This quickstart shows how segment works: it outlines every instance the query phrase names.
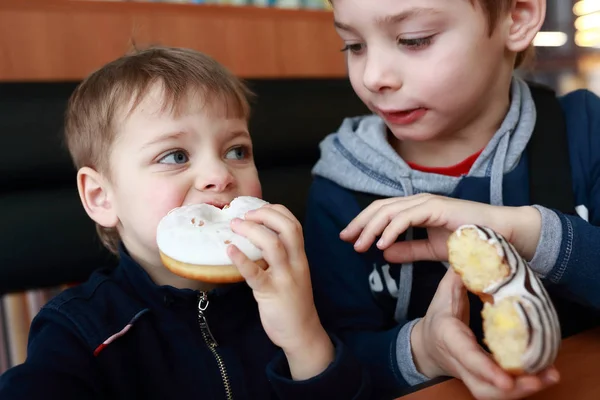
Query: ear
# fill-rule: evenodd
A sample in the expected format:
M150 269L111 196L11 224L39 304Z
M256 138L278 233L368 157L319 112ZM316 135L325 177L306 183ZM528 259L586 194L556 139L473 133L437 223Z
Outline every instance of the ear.
M99 173L93 169L88 167L83 167L78 171L77 178L77 184L80 198L85 210L90 218L103 227L110 228L117 226L118 220L115 204L112 203L111 188L109 182Z
M525 51L530 45L541 28L545 19L546 11L546 0L514 0L513 5L510 11L509 26L507 38L507 49L515 53Z

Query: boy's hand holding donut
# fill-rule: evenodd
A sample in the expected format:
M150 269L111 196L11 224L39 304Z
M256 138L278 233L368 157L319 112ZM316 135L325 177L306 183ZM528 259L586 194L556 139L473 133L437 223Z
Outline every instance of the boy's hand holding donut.
M475 224L490 227L508 239L527 260L531 260L535 253L541 232L541 216L538 210L530 206L520 207L494 206L486 204L429 194L421 194L412 196L375 201L359 214L340 234L342 240L353 243L356 250L362 252L367 251L379 236L376 247L385 251L384 256L389 262L402 263L426 260L439 261L447 261L447 240L451 233L460 226L466 224ZM427 227L428 239L396 242L398 236L410 227Z
M274 344L282 348L286 355L293 380L304 380L323 372L334 359L333 344L321 324L314 305L308 264L305 253L301 225L291 212L282 206L269 204L246 214L245 219L234 219L231 223L232 231L245 237L262 250L263 258L269 266L266 270L250 260L238 249L231 244L228 248L228 254L239 270L252 290L258 305L263 327Z
M461 224L470 223L490 226L512 241L524 256L531 260L535 252L541 231L541 217L538 211L532 207L500 207L427 194L395 198L374 202L355 218L341 234L341 239L354 243L356 251L366 251L380 237L376 247L384 251L385 258L392 262L411 262L423 260L448 261L448 238ZM468 326L469 307L466 288L461 278L450 268L441 282L424 318L416 323L411 333L411 343L414 362L419 371L430 378L447 375L461 379L476 399L517 399L537 392L557 382L559 374L552 366L537 373L513 376L502 369L478 343ZM427 227L428 239L396 242L398 236L411 227Z
M520 399L533 394L555 384L559 379L559 374L553 366L533 375L512 376L502 369L478 343L469 327L469 304L466 289L459 275L450 268L440 283L424 318L415 324L411 334L411 343L414 361L418 370L429 378L441 376L452 376L461 379L477 400L495 399L500 400Z

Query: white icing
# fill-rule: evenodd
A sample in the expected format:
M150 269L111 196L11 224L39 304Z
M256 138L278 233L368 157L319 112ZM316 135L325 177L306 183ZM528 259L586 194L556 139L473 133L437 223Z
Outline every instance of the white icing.
M157 244L161 252L174 259L186 263L198 265L231 265L232 261L227 254L226 249L231 244L235 245L250 259L254 261L262 258L262 252L247 239L234 233L230 227L230 221L234 218L244 219L246 212L259 208L268 203L258 198L247 196L241 196L234 199L227 208L221 209L208 204L197 204L184 206L173 209L159 222L157 229Z
M517 297L524 311L518 310L524 324L528 321L531 325L531 333L530 344L522 358L524 370L529 373L536 373L550 365L556 358L561 343L561 332L558 317L547 292L540 280L530 268L527 263L519 254L514 247L501 236L490 229L472 225L460 227L459 231L467 228L476 229L481 239L495 246L510 269L510 275L499 282L495 282L485 288L484 293L491 294L495 302L508 297ZM533 294L526 289L526 280L529 280Z

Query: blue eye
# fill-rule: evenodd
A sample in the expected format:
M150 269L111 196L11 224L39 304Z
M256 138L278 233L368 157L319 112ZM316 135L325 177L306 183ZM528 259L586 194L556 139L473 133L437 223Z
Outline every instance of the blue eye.
M188 162L189 160L188 156L184 151L180 150L177 150L170 153L165 156L160 160L159 159L159 163L168 164L184 164Z
M242 146L241 146L230 149L226 154L225 157L227 159L241 160L245 159L248 155L248 152L246 148Z

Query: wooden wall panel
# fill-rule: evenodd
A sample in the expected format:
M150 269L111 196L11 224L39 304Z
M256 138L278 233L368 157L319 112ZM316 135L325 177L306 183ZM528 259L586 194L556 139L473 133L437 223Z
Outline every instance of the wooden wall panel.
M279 51L283 62L282 75L304 75L334 77L346 75L344 56L340 51L344 44L333 28L333 19L331 15L326 21L321 20L299 19L287 22L279 22Z
M129 49L133 39L138 45L159 44L193 48L210 54L238 75L246 78L323 77L338 77L346 75L343 57L339 50L341 43L333 28L331 13L326 11L288 10L245 7L209 6L151 3L55 0L1 0L0 5L0 81L53 81L78 80L103 64L121 55Z

